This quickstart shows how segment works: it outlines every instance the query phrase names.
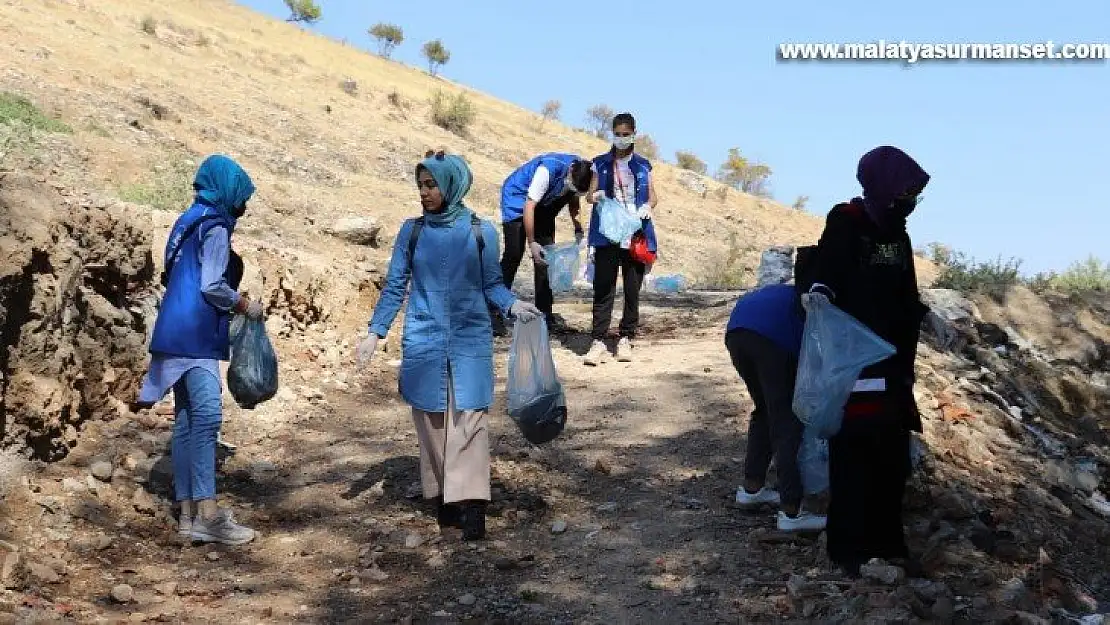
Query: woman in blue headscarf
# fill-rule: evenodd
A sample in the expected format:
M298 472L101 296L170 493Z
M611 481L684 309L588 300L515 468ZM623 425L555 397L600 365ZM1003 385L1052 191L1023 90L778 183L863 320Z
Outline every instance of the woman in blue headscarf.
M194 183L195 197L193 205L177 219L169 236L164 255L164 299L154 327L150 348L152 360L137 402L140 407L159 402L172 387L176 414L171 447L175 494L180 506L179 534L194 540L238 545L250 541L255 532L236 523L227 509L219 509L215 498L215 453L218 433L222 421L220 360L229 360L229 320L232 313L243 314L252 319L262 319L262 305L236 292L242 268L229 267L230 237L255 188L248 174L234 160L222 155L212 155L199 166Z
M905 224L931 177L909 156L897 147L881 146L866 153L859 161L856 175L864 194L834 207L828 214L824 231L805 269L799 263L797 285L807 297L825 297L897 348L894 355L863 370L846 405L841 430L830 440L829 463L830 497L827 515L827 548L830 559L854 576L871 557L895 560L916 569L917 562L910 560L902 523L902 497L910 471L909 456L911 431L922 432L922 422L913 398L914 368L920 325L927 310L919 296L912 244Z
M415 170L423 211L422 218L406 220L396 238L385 284L369 324L369 335L355 352L360 366L369 363L380 339L386 336L409 289L402 344L403 357L399 377L399 391L411 409L420 444L422 486L425 499L436 499L440 526L460 527L466 541L484 538L486 504L490 498L490 469L487 412L493 401L493 333L490 308L526 323L542 313L532 304L518 300L504 284L499 263L498 237L492 225L480 219L462 202L472 183L471 171L462 157L430 152Z

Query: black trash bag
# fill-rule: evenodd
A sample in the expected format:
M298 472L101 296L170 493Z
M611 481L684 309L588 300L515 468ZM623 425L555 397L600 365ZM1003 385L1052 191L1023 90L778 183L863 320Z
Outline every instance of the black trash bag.
M527 323L515 322L513 330L513 336L508 366L507 405L509 416L514 420L525 439L537 445L549 442L560 435L566 423L567 411L564 392L557 374L551 352L546 324L543 316Z
M275 396L278 389L278 366L275 352L267 335L264 323L260 320L251 320L242 315L236 315L231 322L231 355L227 378L228 389L236 402L241 408L251 409Z

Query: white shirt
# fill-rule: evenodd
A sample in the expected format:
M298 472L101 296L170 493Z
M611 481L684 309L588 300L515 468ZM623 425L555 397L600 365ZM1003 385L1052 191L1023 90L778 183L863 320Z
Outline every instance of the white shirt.
M535 172L527 192L527 199L539 203L551 185L550 172L545 166L540 165ZM564 193L568 190L564 181Z
M614 198L632 213L636 213L637 209L635 198L635 179L630 167L631 155L627 156L629 157L614 160L614 180L613 184Z

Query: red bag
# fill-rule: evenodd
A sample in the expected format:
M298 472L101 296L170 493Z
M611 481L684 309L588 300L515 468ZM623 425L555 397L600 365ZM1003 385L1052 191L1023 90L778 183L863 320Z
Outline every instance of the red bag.
M647 265L654 264L656 257L656 253L650 250L645 236L641 231L633 235L629 249L629 252L632 259Z

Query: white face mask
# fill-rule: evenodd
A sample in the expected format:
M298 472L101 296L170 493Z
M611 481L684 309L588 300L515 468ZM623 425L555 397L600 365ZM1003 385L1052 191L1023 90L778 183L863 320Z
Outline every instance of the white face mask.
M613 144L618 150L625 150L629 148L633 145L635 140L635 135L625 137L614 137Z

